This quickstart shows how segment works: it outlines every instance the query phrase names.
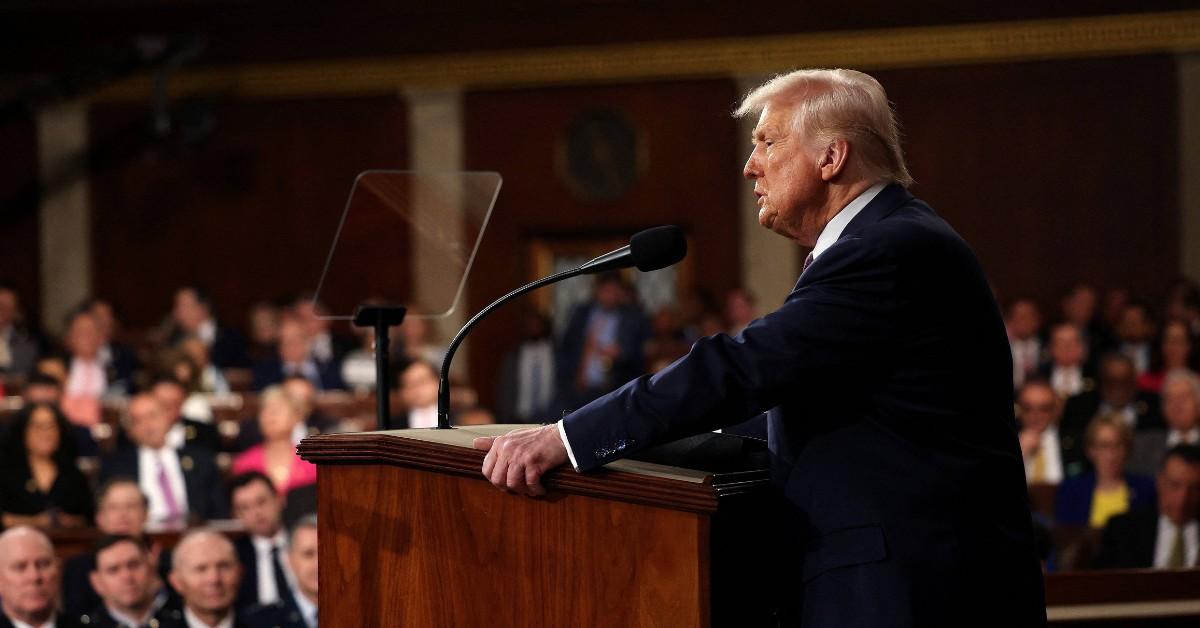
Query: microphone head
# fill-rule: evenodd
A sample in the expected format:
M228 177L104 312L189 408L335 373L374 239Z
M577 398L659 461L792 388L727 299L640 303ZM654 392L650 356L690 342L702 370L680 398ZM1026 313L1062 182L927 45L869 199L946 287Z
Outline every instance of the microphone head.
M687 253L687 243L682 229L673 225L665 225L644 230L631 237L629 247L635 265L640 272L647 272L657 270L675 264L684 258Z

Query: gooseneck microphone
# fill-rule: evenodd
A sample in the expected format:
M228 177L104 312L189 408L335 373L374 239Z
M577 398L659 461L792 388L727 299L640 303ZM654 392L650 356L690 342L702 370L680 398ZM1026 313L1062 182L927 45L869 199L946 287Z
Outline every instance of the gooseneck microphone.
M449 404L450 394L449 371L452 358L468 332L484 317L502 305L532 290L573 277L635 267L642 272L648 272L668 267L682 260L687 255L687 242L682 230L678 226L667 225L647 229L632 236L628 245L597 257L576 268L542 278L509 292L486 307L470 319L455 336L449 345L441 366L438 397L438 429L450 429Z

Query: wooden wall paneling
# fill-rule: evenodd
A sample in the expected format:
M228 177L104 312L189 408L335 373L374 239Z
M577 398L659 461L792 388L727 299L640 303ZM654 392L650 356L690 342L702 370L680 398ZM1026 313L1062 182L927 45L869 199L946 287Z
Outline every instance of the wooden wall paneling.
M1179 265L1178 140L1174 59L1164 56L1135 57L882 71L875 73L894 102L904 128L906 155L916 183L912 192L930 203L975 249L1001 300L1029 294L1043 303L1049 318L1057 313L1057 295L1073 281L1086 280L1103 288L1126 287L1158 308Z
M230 325L244 327L249 306L256 301L315 289L333 234L356 174L369 168L403 168L406 162L406 107L397 96L286 101L216 102L212 108L214 127L208 139L188 149L172 146L147 149L140 143L138 126L148 111L139 107L96 107L92 116L93 145L97 147L93 162L94 284L97 294L122 305L129 326L154 326L169 312L172 292L182 284L196 282L209 288L217 302L218 315ZM400 258L407 247L397 246Z
M737 199L742 145L736 142L737 125L729 114L739 94L730 80L525 90L468 92L463 99L467 170L498 170L505 180L470 280L468 308L472 314L509 290L533 278L528 248L534 238L609 234L625 239L639 229L660 224L678 224L690 234L695 284L719 293L737 285L739 274ZM611 201L587 202L574 195L559 173L555 160L566 127L579 113L595 108L616 109L640 131L644 143L645 169L625 194ZM493 401L495 372L503 355L518 339L520 303L498 311L472 332L470 377L486 405Z
M27 321L36 326L39 320L41 288L39 243L40 239L38 214L39 190L38 154L36 129L32 119L0 123L0 146L4 147L5 167L0 169L0 282L11 284L18 294Z

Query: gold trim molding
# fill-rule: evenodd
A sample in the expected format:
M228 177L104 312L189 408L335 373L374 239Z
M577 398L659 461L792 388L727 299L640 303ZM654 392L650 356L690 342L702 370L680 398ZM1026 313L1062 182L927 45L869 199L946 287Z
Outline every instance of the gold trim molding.
M204 93L218 93L244 98L265 98L393 93L405 87L445 87L492 88L671 79L770 73L798 67L848 67L878 69L1161 53L1176 53L1200 50L1200 10L1046 20L835 32L793 35L640 43L615 45L330 61L297 64L243 65L185 72L171 79L171 96ZM100 102L144 99L152 90L150 78L138 77L107 88L91 99Z

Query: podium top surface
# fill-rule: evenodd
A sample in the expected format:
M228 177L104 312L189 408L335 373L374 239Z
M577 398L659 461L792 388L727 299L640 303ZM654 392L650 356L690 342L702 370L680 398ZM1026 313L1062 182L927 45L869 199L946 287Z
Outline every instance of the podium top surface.
M578 473L568 465L548 472L542 480L548 489L700 512L716 511L720 499L762 489L768 482L765 442L720 434L703 434L641 452L635 458L616 461L595 472ZM517 429L533 427L527 424L497 424L446 429L425 428L319 435L304 439L297 450L303 458L319 465L361 464L386 464L470 477L486 482L481 470L486 452L473 447L474 438L499 436Z

